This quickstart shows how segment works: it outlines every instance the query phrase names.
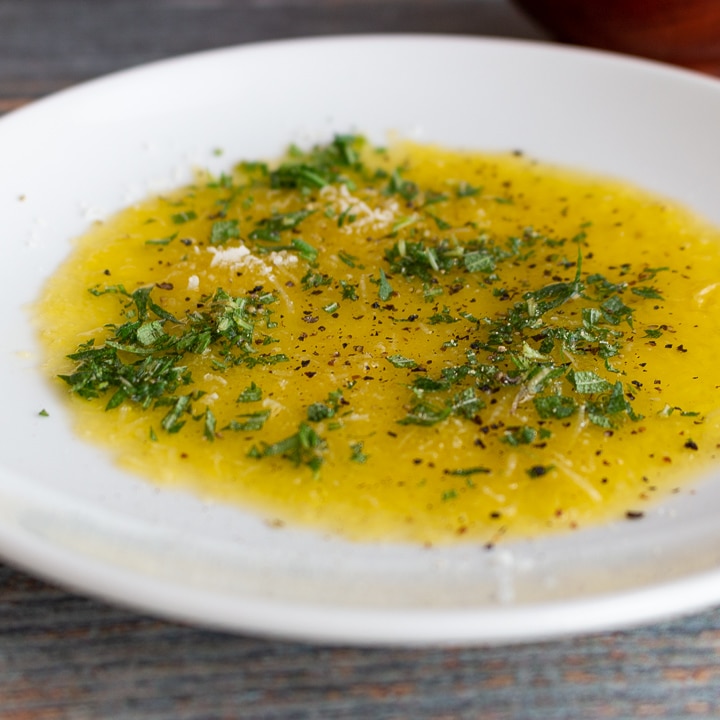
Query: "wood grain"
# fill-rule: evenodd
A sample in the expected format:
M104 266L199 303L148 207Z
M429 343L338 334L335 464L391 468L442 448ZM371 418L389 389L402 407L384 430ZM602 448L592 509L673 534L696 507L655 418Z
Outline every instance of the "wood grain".
M0 5L0 102L11 103L42 95L83 80L164 57L242 43L275 39L348 33L403 32L459 33L539 38L544 34L509 4L495 0L152 0L1 0Z
M168 720L354 718L374 720L467 718L548 720L598 718L708 718L720 715L720 610L632 631L509 647L424 649L372 649L312 646L216 633L150 618L68 592L0 564L0 720ZM11 110L31 100L83 80L159 58L231 44L277 38L336 33L416 31L542 37L542 33L507 2L491 0L0 0L0 113Z
M311 646L220 634L151 619L67 593L5 567L0 567L0 717L16 720L112 718L116 720L242 718L248 720L267 718L461 718L551 720L562 718L705 718L720 714L720 663L720 611L628 632L509 647L426 649L369 649Z

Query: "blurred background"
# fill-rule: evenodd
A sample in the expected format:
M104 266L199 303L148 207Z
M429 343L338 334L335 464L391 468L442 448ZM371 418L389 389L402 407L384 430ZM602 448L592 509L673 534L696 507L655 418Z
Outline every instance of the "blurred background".
M274 39L347 33L398 32L441 33L500 36L530 39L543 39L548 35L520 9L508 0L0 0L0 93L0 110L13 108L23 97L30 99L88 78L160 58L212 48Z
M163 57L234 44L285 38L350 33L401 32L466 34L536 40L557 40L642 55L720 75L720 0L0 0L0 112L79 81Z

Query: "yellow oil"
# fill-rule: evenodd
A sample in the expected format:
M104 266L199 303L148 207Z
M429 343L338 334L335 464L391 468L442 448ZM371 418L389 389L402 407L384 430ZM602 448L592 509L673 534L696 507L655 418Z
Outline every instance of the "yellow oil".
M152 300L180 320L206 306L218 287L233 296L273 292L272 314L256 325L253 346L258 354L285 353L288 361L221 368L215 350L183 358L195 382L177 393L196 392L183 429L173 434L161 429L168 407L143 409L129 402L106 411L109 394L91 401L72 395L60 379L81 438L104 446L122 466L162 486L183 487L210 498L250 508L277 525L292 523L340 534L358 541L461 542L485 543L583 527L616 518L639 517L650 502L678 490L715 460L719 436L717 356L720 351L720 233L673 204L622 183L541 165L523 156L462 153L402 142L383 151L364 148L365 174L344 169L352 184L337 182L304 191L272 188L254 170L239 166L228 179L199 176L195 185L142 202L91 228L47 285L35 308L49 376L71 373L75 364L65 356L92 338L99 347L128 316L129 297L107 289L153 286ZM622 287L618 295L632 311L632 321L604 327L622 333L615 356L553 354L557 362L618 382L636 417L612 417L613 428L593 424L582 409L565 418L539 418L531 394L514 380L491 392L470 375L443 398L470 387L484 407L427 425L403 424L415 399L409 386L419 376L439 378L444 368L489 363L490 353L473 343L526 292L575 279L579 255L586 295L598 295L593 275ZM470 272L462 264L424 280L394 272L384 255L399 243L449 244L460 249L483 237L495 247L510 248L513 238L537 238L490 272ZM250 236L269 216L307 209L315 211L274 242L284 248L297 238L318 251L314 266L294 248L261 254ZM325 442L314 466L264 450L296 433L303 423ZM545 316L544 324L578 328L588 301L576 297ZM237 221L238 237L212 244L212 225L219 219ZM260 430L236 431L227 426L263 409L270 414ZM308 420L308 406L338 396L333 418ZM507 437L523 426L533 428L533 442L510 444ZM238 403L239 394L254 383L262 399ZM217 420L214 434L203 430L206 407ZM414 361L416 367L398 367L398 356Z

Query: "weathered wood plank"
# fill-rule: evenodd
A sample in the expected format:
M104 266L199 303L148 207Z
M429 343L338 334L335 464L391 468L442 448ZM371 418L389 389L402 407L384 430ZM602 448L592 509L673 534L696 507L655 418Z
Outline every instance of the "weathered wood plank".
M498 0L251 0L101 0L4 0L0 5L0 98L37 97L82 80L169 56L243 43L274 39L349 33L406 32L459 33L527 37L543 37L541 33L512 6Z
M144 719L239 718L496 718L519 717L537 720L561 718L711 717L720 711L720 611L628 632L508 647L427 649L373 649L316 647L215 633L151 619L64 592L5 567L0 567L0 718Z

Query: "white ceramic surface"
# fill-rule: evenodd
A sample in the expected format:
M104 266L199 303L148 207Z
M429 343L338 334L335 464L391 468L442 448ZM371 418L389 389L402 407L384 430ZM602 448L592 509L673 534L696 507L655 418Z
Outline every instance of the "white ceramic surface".
M8 560L69 587L156 614L231 630L319 641L362 643L482 643L521 641L624 626L703 608L720 601L720 477L708 477L694 488L653 509L641 523L626 522L535 542L509 543L489 553L476 547L428 550L394 545L357 545L300 529L271 530L259 517L178 492L162 491L115 468L101 452L76 440L60 397L38 370L38 349L26 312L41 286L88 223L150 193L186 182L197 165L220 171L240 159L274 157L291 141L301 144L329 139L333 132L360 131L382 143L388 132L456 147L494 150L519 148L538 158L624 178L684 202L720 225L720 83L679 70L604 54L530 43L463 38L384 36L282 42L211 52L131 70L55 95L0 120L0 339L0 553Z

